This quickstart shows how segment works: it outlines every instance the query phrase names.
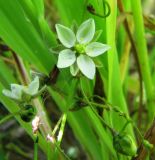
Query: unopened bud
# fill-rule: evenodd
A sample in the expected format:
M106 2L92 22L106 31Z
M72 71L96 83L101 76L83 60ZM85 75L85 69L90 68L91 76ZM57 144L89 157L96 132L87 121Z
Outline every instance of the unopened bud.
M49 141L53 143L54 143L55 140L54 137L53 137L48 134L47 137L47 141Z
M37 130L38 132L39 126L41 124L40 122L40 118L41 117L37 116L33 119L32 124L32 129L34 134L36 134Z
M149 150L153 149L153 144L152 144L148 141L147 140L143 140L143 144L145 148Z
M129 156L135 156L137 151L137 147L133 139L130 135L125 133L120 133L122 134L119 134L115 136L114 136L113 140L113 144L116 151L124 155Z

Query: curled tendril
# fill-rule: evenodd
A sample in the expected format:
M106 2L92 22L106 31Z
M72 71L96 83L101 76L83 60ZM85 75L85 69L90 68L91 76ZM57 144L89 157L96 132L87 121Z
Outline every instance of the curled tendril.
M110 6L108 2L104 0L103 2L104 14L102 15L98 13L96 13L94 6L92 4L88 4L87 6L87 10L92 14L101 18L105 18L109 16L111 12ZM107 7L107 11L106 9Z

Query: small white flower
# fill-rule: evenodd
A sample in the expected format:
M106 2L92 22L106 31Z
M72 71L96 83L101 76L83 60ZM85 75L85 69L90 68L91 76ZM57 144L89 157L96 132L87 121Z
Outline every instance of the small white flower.
M34 134L36 134L37 130L38 132L39 126L41 123L40 117L39 116L35 116L35 117L32 121L32 129Z
M5 89L1 92L6 96L16 101L20 102L24 100L29 99L33 96L37 94L39 91L39 78L37 77L35 77L33 81L27 86L20 85L16 84L11 84L11 91L6 89Z
M82 23L78 29L76 35L74 33L71 29L60 24L56 24L56 29L58 37L60 41L66 48L59 53L57 65L58 68L63 68L70 67L70 71L73 76L76 76L79 70L89 79L93 79L95 75L95 64L92 58L100 55L104 53L111 48L109 47L111 46L97 42L92 42L93 38L95 34L95 23L93 19L91 18Z
M47 141L50 141L52 143L56 142L55 141L54 137L53 137L48 134L47 137Z

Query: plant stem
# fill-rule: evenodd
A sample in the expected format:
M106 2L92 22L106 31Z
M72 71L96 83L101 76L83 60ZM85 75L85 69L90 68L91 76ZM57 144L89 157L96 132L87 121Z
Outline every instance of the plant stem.
M53 137L54 136L60 125L62 120L62 116L61 116L54 128L52 132Z
M34 141L34 160L38 160L38 137L36 137Z
M151 126L146 132L144 138L144 139L148 140L149 143L155 145L155 118ZM141 143L138 149L137 156L132 158L132 160L145 160L148 153L146 148L144 147L142 143Z
M131 4L132 8L133 16L135 27L135 42L137 47L138 55L138 59L140 63L140 67L143 79L146 92L147 98L147 102L149 114L149 120L151 121L154 115L154 111L153 94L153 89L151 77L149 66L148 53L147 49L145 35L144 30L143 13L142 15L141 1L139 0L131 0Z
M57 138L57 143L56 141L57 147L55 151L55 159L57 159L58 155L58 150L59 152L58 147L60 147L60 146L62 139L64 131L67 118L67 114L63 114L61 121L61 124L59 132Z
M51 143L49 142L47 143L48 147L48 148L47 152L48 150L47 156L47 160L51 160L52 155L50 154L52 153L51 150Z
M64 131L67 118L67 114L64 114L62 117L61 125L60 128L59 133L57 138L57 142L58 146L60 146L60 142L61 143Z
M41 116L41 120L44 125L40 125L40 128L42 133L45 139L47 135L52 133L52 131L49 123L47 118L45 108L44 110L43 106L38 98L37 98L33 100L34 106L36 107L37 113L38 111L40 118ZM25 85L29 84L30 79L27 73L26 67L24 66L22 61L19 56L17 56L13 51L13 57L14 55L15 62L17 66L17 70L19 71L21 77L22 83L26 84ZM47 87L45 86L41 89L45 89Z
M12 51L13 56L15 61L15 63L19 72L21 76L21 79L24 85L26 85L29 80L26 70L23 63L22 62L21 58L20 57L16 55L16 53Z
M101 117L97 114L95 109L93 107L91 103L85 93L83 89L81 79L80 81L80 85L81 91L87 103L91 108L91 109L93 112L100 120L104 125L105 126L109 129L112 134L112 135L116 134L116 131L112 128L104 121L102 117Z

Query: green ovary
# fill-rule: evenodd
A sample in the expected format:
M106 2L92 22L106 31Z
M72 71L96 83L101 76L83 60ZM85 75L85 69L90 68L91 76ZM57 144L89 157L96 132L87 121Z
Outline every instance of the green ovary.
M84 54L85 52L85 45L81 44L76 44L75 47L75 51L80 54Z

